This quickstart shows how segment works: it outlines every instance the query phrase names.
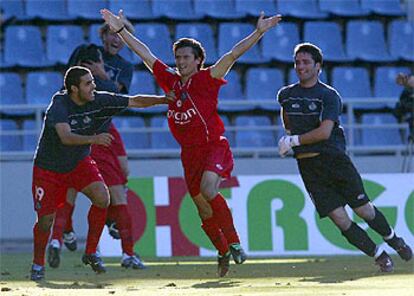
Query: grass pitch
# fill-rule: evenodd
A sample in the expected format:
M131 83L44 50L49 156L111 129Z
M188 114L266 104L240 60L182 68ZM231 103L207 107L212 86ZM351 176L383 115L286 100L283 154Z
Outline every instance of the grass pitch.
M119 258L104 258L108 273L97 276L88 266L84 266L80 260L82 253L63 252L61 266L57 269L46 268L46 280L39 283L31 282L28 275L31 263L31 254L2 254L0 258L0 268L1 272L0 285L1 295L37 296L58 295L70 296L91 295L148 295L211 296L273 295L306 296L310 295L349 296L403 296L414 295L414 262L403 262L399 257L394 257L395 269L394 273L384 274L379 272L372 259L365 256L351 256L249 259L242 265L232 264L228 277L220 279L216 274L216 263L214 258L195 258L151 259L146 257L147 270L127 270L120 267Z

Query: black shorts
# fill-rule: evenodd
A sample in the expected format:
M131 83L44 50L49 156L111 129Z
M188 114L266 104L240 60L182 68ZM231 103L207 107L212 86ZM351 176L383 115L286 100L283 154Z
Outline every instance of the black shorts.
M321 218L325 217L333 210L337 208L348 204L352 209L363 205L370 201L364 189L361 177L351 161L347 155L343 153L336 153L334 154L321 154L315 157L300 159L297 160L300 173L306 188Z

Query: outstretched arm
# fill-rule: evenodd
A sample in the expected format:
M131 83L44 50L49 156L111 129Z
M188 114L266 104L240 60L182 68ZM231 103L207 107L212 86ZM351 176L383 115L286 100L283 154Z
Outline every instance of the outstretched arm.
M130 49L134 51L143 61L149 70L152 72L153 66L157 59L146 45L127 30L126 29L122 20L124 18L122 10L119 11L118 15L115 15L110 11L106 9L103 9L100 11L102 16L105 21L110 27L112 31L117 32Z
M262 12L258 20L255 31L235 45L230 52L227 53L222 56L211 69L211 76L217 78L222 78L226 75L233 65L235 61L249 49L254 46L267 31L271 28L275 26L279 23L281 19L281 15L277 15L267 18L264 17L264 12Z
M164 96L150 95L141 95L131 96L129 99L128 107L142 108L149 107L154 105L163 104L167 104L174 101L175 97L173 92L169 92L168 94Z

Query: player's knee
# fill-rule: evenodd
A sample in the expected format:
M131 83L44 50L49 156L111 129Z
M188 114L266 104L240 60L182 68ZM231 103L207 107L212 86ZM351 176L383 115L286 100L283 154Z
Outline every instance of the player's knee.
M38 226L41 230L42 232L46 232L50 230L53 224L54 220L54 215L47 215L45 216L39 217L38 222Z
M200 189L201 193L205 199L210 200L212 200L218 193L218 191L212 183L208 182L204 182L203 184L202 182Z
M106 208L109 206L110 202L109 194L106 188L105 186L105 188L98 190L94 193L93 204L98 207L102 208Z
M212 207L206 206L200 206L202 207L198 207L198 212L201 219L204 220L212 217L213 216L213 212L211 208Z

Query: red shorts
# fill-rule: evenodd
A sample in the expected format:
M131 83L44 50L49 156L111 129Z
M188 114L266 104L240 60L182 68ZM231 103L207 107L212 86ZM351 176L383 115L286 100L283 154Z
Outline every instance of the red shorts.
M91 157L95 160L99 170L103 177L104 181L107 186L123 185L127 183L127 179L121 167L119 162L118 155L114 153L114 150L112 150L113 142L112 142L111 146L107 147L100 145L91 145Z
M231 174L234 165L232 152L231 152L229 144L225 137L221 137L219 141L212 142L204 146L183 147L181 154L182 166L183 164L185 178L188 189L192 197L197 196L200 192L201 179L204 171L212 171L224 178L229 178Z
M66 195L68 188L75 188L78 192L82 191L85 187L94 182L103 182L103 179L94 160L89 156L79 162L77 166L71 171L67 173L59 173L34 166L33 171L32 192L35 211L41 216L51 214L55 212L57 208L63 207L66 200Z

